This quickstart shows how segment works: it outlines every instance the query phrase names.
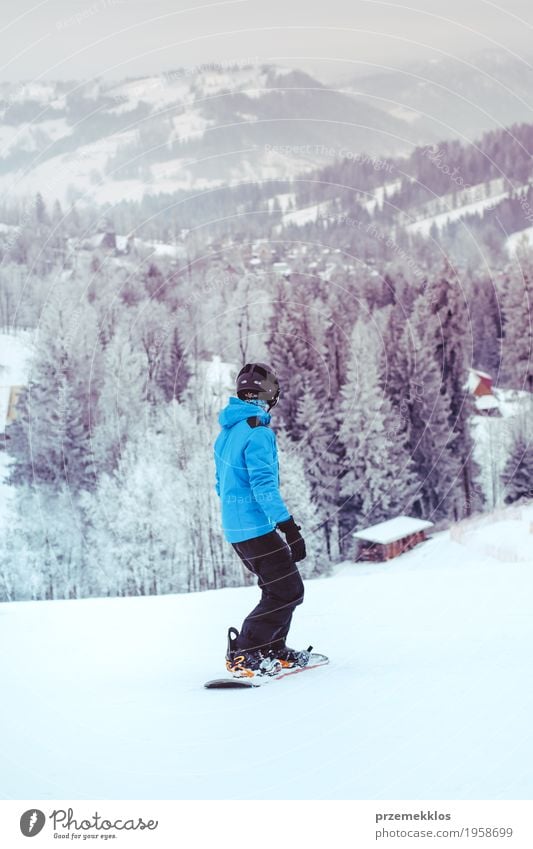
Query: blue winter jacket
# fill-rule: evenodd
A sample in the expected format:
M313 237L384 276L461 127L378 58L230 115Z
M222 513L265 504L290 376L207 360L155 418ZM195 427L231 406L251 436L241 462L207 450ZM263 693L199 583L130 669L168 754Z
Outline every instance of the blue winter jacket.
M230 397L228 405L220 412L218 419L222 429L214 445L216 480L215 488L221 500L222 524L225 538L229 542L239 542L271 532L277 524L290 518L290 514L279 492L279 478L278 459L275 434L268 426L270 414L256 404L243 401L236 397ZM255 423L257 417L262 424L251 426L246 419Z

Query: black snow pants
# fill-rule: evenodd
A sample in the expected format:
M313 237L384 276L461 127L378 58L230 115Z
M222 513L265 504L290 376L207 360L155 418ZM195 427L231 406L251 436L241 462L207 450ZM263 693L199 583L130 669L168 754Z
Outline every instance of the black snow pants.
M232 544L237 553L247 568L258 577L258 585L262 591L261 600L243 622L236 648L243 650L260 648L265 651L271 648L275 650L284 647L295 607L303 602L304 594L304 585L298 569L292 558L290 548L275 530L264 535Z

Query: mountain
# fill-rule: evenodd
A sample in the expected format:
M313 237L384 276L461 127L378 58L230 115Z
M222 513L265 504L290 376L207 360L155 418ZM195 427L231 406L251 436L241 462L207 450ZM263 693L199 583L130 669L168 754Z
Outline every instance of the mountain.
M313 645L330 656L331 665L248 692L207 692L202 683L224 673L225 632L256 602L258 588L250 587L178 595L0 603L3 697L1 702L3 794L12 799L530 799L533 788L532 759L531 595L533 591L530 524L533 514L532 503L455 526L389 563L369 564L344 563L334 577L306 582L306 602L295 613L290 644Z
M355 157L362 152L378 155L407 152L416 136L407 122L341 91L331 90L301 71L268 66L203 67L193 70L179 69L156 76L114 82L100 80L78 83L34 83L0 86L0 186L6 199L42 193L47 199L73 200L83 196L99 202L141 198L145 194L195 190L247 181L290 177L344 155Z
M446 57L418 62L390 71L354 78L346 90L355 94L363 103L384 109L388 115L410 123L413 130L427 141L457 137L463 137L471 141L483 131L521 122L533 122L533 61L527 61L498 49L488 49L467 57Z

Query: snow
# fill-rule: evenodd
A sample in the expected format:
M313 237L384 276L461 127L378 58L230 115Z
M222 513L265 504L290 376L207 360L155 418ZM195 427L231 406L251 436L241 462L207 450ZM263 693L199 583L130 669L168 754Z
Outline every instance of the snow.
M189 139L201 137L205 131L213 122L208 121L199 110L190 109L179 115L172 117L173 131L170 133L168 141L169 147L174 140L183 141Z
M480 383L482 378L492 380L492 376L486 372L479 370L480 369L469 368L468 371L469 372L467 382L465 387L468 391L473 392L476 390Z
M445 211L423 217L411 222L406 228L409 232L416 232L428 237L434 223L440 230L449 222L459 220L468 215L481 214L486 210L491 209L510 196L510 192L504 188L504 178L498 178L485 184L477 184L462 191L456 196L449 194L435 199L431 204L438 204L440 208L444 207ZM524 194L529 189L529 185L524 185L513 189L515 195ZM495 186L499 187L502 191L496 192ZM489 196L485 196L488 190Z
M506 239L505 246L508 253L513 256L521 246L528 247L533 244L533 226L513 233Z
M198 365L202 376L202 382L206 390L210 391L211 395L220 399L227 399L227 395L233 395L235 391L235 379L238 369L235 364L222 361L219 355L213 355L211 361L200 361Z
M145 249L149 250L151 255L157 257L169 257L174 259L183 258L186 254L185 247L181 244L170 244L155 240L142 240L136 237L133 241L136 248Z
M480 410L499 409L499 404L495 396L490 394L488 394L477 397L474 402L477 409Z
M28 382L29 370L29 363L32 351L32 332L19 330L15 333L0 333L0 384L5 385L24 385Z
M321 215L325 215L330 205L330 201L320 203L287 212L284 214L282 220L285 225L292 224L299 226L303 226L308 223L316 221Z
M389 563L339 566L334 577L306 582L306 601L295 613L290 644L314 647L330 655L331 665L248 691L206 691L202 682L222 674L226 628L238 622L258 599L255 587L166 596L0 604L0 644L3 690L0 711L3 743L0 758L3 798L76 799L530 799L533 791L531 717L533 708L531 596L533 592L533 546L529 545L533 510L532 506L494 516L486 525L471 526L456 540L446 531ZM508 558L487 549L504 539Z
M288 208L294 204L296 199L296 194L293 192L287 192L278 194L273 197L268 199L267 204L269 211L272 212L274 208L275 201L277 201L282 212L286 212Z
M9 98L9 102L23 102L27 100L48 103L54 96L56 92L55 83L51 82L41 82L29 81L18 84L10 91Z
M428 529L433 526L433 523L415 518L404 516L400 516L390 520L379 523L353 534L355 538L381 544L386 544L401 539L406 536Z
M421 114L418 112L400 104L389 110L389 114L398 119L404 121L408 123L413 123L417 120L421 118Z
M43 145L43 135L49 138L48 146L51 146L54 141L72 134L73 129L64 118L59 118L25 123L18 125L0 124L0 158L5 158L13 154L13 149L31 151L42 149Z
M142 102L148 104L154 108L161 109L166 106L178 103L184 104L192 102L194 98L191 91L190 80L182 76L166 74L156 76L146 77L121 83L110 88L106 93L120 102L109 111L129 111L135 109ZM129 108L125 109L126 102Z
M15 225L8 224L4 222L0 222L0 234L5 234L10 235L15 231L19 231L19 226Z
M401 178L375 188L372 193L371 198L367 192L361 198L367 198L360 201L361 205L369 214L373 214L377 208L383 208L385 199L387 199L400 189L402 182Z
M0 190L9 196L18 197L34 197L36 191L41 191L50 199L58 199L63 203L67 200L70 185L75 185L80 192L96 197L100 189L99 202L106 202L105 189L112 183L112 179L106 179L103 185L100 184L110 158L115 156L120 149L127 146L137 138L137 132L132 130L117 133L86 145L81 146L75 151L55 156L45 160L27 173L23 170L11 172L0 176ZM123 198L124 181L118 181L112 187L118 199Z
M481 214L486 209L492 207L509 196L506 192L494 197L489 197L476 202L455 208L451 208L445 212L416 221L408 225L406 229L410 232L416 232L428 237L434 223L439 229L447 225L448 222L452 222L460 219L468 215Z

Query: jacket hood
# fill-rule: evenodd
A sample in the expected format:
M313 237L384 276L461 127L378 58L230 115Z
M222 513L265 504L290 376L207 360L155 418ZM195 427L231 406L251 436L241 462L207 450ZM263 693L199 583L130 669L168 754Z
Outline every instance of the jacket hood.
M224 428L230 428L236 424L252 416L258 416L264 424L268 424L271 418L270 413L264 410L260 405L253 402L243 401L237 397L230 396L227 406L219 413L218 420L220 425Z

